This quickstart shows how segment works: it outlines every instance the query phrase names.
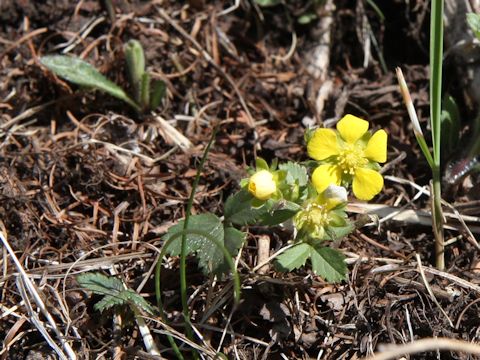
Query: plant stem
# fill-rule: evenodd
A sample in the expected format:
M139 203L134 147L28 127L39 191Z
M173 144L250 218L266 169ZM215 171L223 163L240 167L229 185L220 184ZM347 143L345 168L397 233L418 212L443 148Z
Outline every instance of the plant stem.
M432 168L433 188L431 194L433 196L432 207L433 227L435 239L436 267L440 270L445 269L444 254L444 245L443 216L441 204L441 181L440 170L441 156L440 152L441 144L441 103L442 81L443 41L443 16L444 0L431 0L430 46L430 116L432 132L433 152L433 159L434 165Z
M186 325L186 332L189 339L193 341L193 334L190 319L190 315L187 300L187 289L186 270L187 234L183 233L181 241L180 270L180 280L181 298L184 318ZM187 231L195 195L199 182L201 173L205 162L216 135L218 129L217 125L213 130L211 137L204 151L204 153L197 168L196 176L192 185L191 193L187 204L183 230Z
M435 237L435 253L436 265L437 269L444 271L445 267L444 252L444 242L443 219L443 212L441 204L441 178L439 168L435 167L432 172L433 176L433 185L431 190L432 202L432 206L431 204L433 219L433 229Z

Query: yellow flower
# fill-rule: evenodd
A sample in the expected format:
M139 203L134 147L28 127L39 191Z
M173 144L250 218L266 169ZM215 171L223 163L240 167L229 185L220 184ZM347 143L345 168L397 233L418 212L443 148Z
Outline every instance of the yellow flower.
M387 153L387 133L383 130L378 130L372 135L368 132L369 122L349 114L343 117L337 124L337 131L330 129L321 128L316 130L307 145L307 150L310 157L323 163L313 171L312 180L317 192L321 193L331 184L352 183L353 193L358 199L369 200L379 193L383 187L383 177L378 173L379 163L386 163Z
M304 204L304 208L295 215L294 220L295 226L301 233L308 234L309 237L324 240L328 235L328 231L333 227L340 227L346 225L346 216L343 210L336 211L334 210L345 205L347 201L347 193L345 188L334 185L329 185L324 192L320 193L316 198L309 200Z
M248 185L248 191L256 198L260 200L268 200L277 190L277 186L272 173L266 170L260 170L250 177Z

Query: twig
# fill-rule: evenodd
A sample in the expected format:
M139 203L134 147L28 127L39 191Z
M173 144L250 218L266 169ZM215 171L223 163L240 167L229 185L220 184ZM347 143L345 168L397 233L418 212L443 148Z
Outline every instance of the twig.
M381 353L374 354L373 356L363 359L366 360L387 360L399 358L404 355L437 350L446 350L470 353L471 354L480 354L480 345L460 340L444 338L426 338L407 344L391 346L386 346L385 349L381 349Z
M253 273L257 272L260 269L267 264L273 259L278 256L282 253L294 246L294 244L290 244L282 248L278 251L263 261L258 263L252 270Z
M418 263L418 268L422 278L425 286L429 294L436 305L448 321L451 327L453 328L454 326L451 320L448 315L441 306L435 296L426 278L421 261L419 254L416 254L416 258Z
M425 267L424 270L425 271L435 275L443 277L454 282L458 285L464 288L475 291L480 294L480 286L474 284L456 276L434 268Z
M262 274L262 275L267 273L269 268L268 263L269 256L270 250L270 236L268 235L261 235L258 239L258 257L257 259L258 263L264 263L266 264L258 269L258 274Z
M49 343L55 350L62 359L70 358L68 359L76 360L76 355L69 343L65 341L64 336L58 328L53 318L47 309L41 297L36 288L23 268L15 253L7 240L7 238L3 223L1 223L0 236L1 241L7 250L11 258L18 270L23 283L30 294L33 298L37 306L45 317L55 333L67 354L68 357L55 346L50 341Z

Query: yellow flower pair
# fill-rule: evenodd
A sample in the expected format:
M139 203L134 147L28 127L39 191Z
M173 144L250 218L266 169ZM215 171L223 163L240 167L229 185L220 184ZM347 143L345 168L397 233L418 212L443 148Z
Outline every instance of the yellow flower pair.
M330 184L340 185L352 183L352 189L355 196L362 200L369 200L379 193L383 187L383 177L378 171L380 167L378 163L386 163L387 153L387 133L383 130L378 130L372 136L368 130L369 122L349 114L343 117L336 125L337 130L322 128L315 130L307 145L307 150L310 157L321 162L312 175L312 182L318 193L322 193Z
M368 131L369 123L355 116L348 114L337 123L336 130L324 128L316 129L306 145L309 156L321 163L312 173L312 182L319 195L330 185L345 185L352 184L353 195L362 200L370 200L383 189L383 176L378 172L380 168L379 164L387 161L387 133L383 130L376 131L373 135ZM256 198L263 201L267 200L275 194L278 186L276 177L270 170L261 169L251 176L248 183L248 191Z

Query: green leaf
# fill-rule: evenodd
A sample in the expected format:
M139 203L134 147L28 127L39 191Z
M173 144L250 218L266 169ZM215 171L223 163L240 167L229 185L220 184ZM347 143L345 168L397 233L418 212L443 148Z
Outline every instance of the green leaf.
M279 168L280 170L284 170L286 173L286 180L288 184L296 184L300 186L307 186L308 180L307 169L303 166L297 163L293 162L288 162L280 165Z
M304 13L297 18L297 22L302 25L307 25L318 18L317 14L314 12L307 12L305 13Z
M326 240L334 240L332 241L338 240L348 235L354 231L355 227L353 223L349 221L338 215L339 226L329 226L326 228L326 232L328 236Z
M123 284L121 280L111 276L107 276L103 274L99 273L84 273L77 276L77 280L81 287L85 288L97 294L104 295L116 294L124 290Z
M208 238L211 237L221 244L224 245L224 229L221 220L213 214L208 213L193 216L191 215L187 230L191 232L186 235L186 253L191 254L196 253L200 266L205 274L222 272L219 269L224 265L224 255L222 250L213 242ZM167 252L171 255L177 256L180 255L181 249L182 236L177 236L168 247ZM184 220L181 220L179 223L169 228L168 232L163 236L163 240L167 241L176 234L184 230Z
M40 62L50 70L60 77L66 80L78 85L103 91L115 97L124 101L139 111L138 105L131 99L127 95L124 90L104 76L90 64L78 58L61 55L49 55L40 58Z
M271 206L272 202L268 201L257 207L252 207L252 202L255 198L245 189L241 189L241 190L227 199L225 203L224 214L226 221L227 221L240 226L252 224L258 221L263 215L267 213L270 206Z
M263 158L257 157L256 160L256 169L257 171L261 170L265 170L269 171L270 169L269 165L268 164Z
M134 306L138 309L141 309L152 315L156 314L155 309L140 295L130 289L126 289L121 280L112 276L107 276L100 273L84 273L76 277L79 285L97 294L104 295L102 299L94 305L94 309L102 312L105 310L115 306L124 305Z
M466 16L467 22L469 26L472 30L473 31L475 36L480 40L480 16L479 14L471 13L467 13Z
M134 304L137 308L142 310L151 315L155 315L157 314L157 310L147 301L142 296L131 289L128 289L123 292L125 298L129 303L130 305Z
M454 99L450 96L445 96L442 102L441 123L441 137L442 157L448 158L457 147L460 136L460 115L458 107Z
M306 261L310 256L311 252L315 250L309 244L305 243L300 243L287 250L276 258L276 266L279 271L291 271L297 268L304 266Z
M142 104L143 86L142 88L144 73L145 75L145 59L143 47L139 41L132 39L125 44L124 49L128 72L130 81L132 86L134 90L135 99L137 102Z
M284 222L293 217L296 213L302 209L302 207L295 203L288 201L282 199L273 204L270 210L266 213L262 215L260 221L261 225L266 225L271 226L280 224Z
M101 312L102 312L116 306L126 305L126 301L123 297L111 295L105 295L103 298L94 305L94 310Z
M259 6L264 7L270 7L278 5L282 3L282 0L255 0L255 1Z
M140 98L138 101L141 105L142 109L148 109L150 105L150 86L151 82L150 75L147 73L143 73L141 80L140 94Z
M160 104L163 98L165 97L166 93L166 84L161 80L153 80L152 83L151 87L150 102L150 108L151 110L155 110Z
M225 239L224 237L224 244L229 253L233 256L236 256L239 250L243 244L246 238L246 233L232 227L228 226L224 228ZM224 262L218 266L218 268L216 271L217 274L222 273L222 274L227 273L231 270L227 262L224 257Z
M337 282L345 279L347 272L347 268L344 255L337 250L327 247L323 247L317 246L312 248L311 255L312 270L318 275L330 282Z
M227 227L224 229L225 237L225 246L229 252L230 253L234 256L235 256L243 244L246 238L246 233L232 227Z

